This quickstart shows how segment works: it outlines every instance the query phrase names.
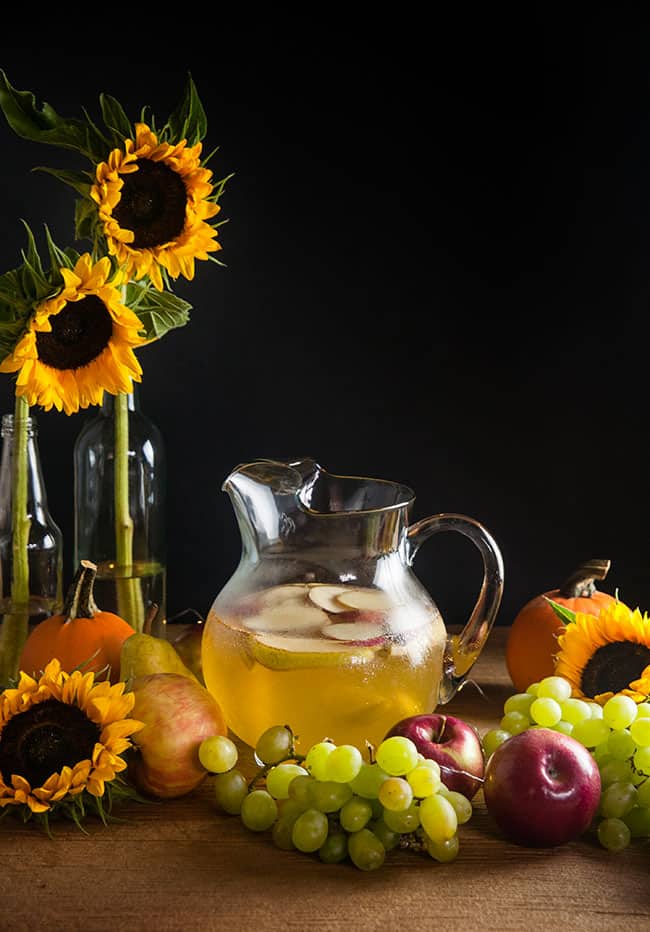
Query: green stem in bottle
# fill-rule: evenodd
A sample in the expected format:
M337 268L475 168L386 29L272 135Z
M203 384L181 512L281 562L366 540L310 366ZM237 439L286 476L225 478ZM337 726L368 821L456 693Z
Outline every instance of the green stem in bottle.
M28 489L28 441L29 403L22 397L16 396L13 427L12 500L12 551L11 610L3 616L2 637L0 655L0 686L6 686L11 679L17 675L20 656L28 633L29 611L29 573L28 548L31 520L27 511Z
M138 633L142 632L144 621L144 606L139 579L134 576L133 561L133 522L129 507L129 419L128 398L127 394L118 394L115 399L114 412L114 497L116 560L116 584L118 603L118 612Z

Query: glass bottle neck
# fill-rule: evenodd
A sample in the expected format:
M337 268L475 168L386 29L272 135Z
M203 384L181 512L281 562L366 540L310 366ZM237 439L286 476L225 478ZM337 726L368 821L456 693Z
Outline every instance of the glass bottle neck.
M28 418L26 450L27 454L27 510L31 517L45 523L48 517L47 496L41 468L36 426L34 418ZM13 493L13 477L16 446L16 439L12 415L4 415L2 419L2 456L0 460L0 527L11 526L11 520Z
M101 407L102 416L113 416L115 409L115 404L116 396L105 391ZM134 384L134 390L127 395L128 411L140 412L139 392Z

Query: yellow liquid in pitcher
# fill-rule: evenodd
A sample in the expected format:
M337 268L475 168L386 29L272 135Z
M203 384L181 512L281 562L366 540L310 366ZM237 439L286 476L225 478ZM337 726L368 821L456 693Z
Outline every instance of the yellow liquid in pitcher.
M251 747L270 725L289 724L298 738L298 749L304 751L326 736L338 744L351 743L364 750L366 740L376 746L395 722L410 715L432 710L437 705L446 635L439 613L419 607L415 613L391 604L379 590L312 584L277 587L249 596L221 618L211 611L204 628L202 655L205 684L219 702L231 730Z

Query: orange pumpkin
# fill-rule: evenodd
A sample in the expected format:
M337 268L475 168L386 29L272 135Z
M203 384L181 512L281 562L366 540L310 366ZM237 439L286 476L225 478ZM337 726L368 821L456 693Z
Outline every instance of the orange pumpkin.
M20 669L31 675L37 675L54 657L60 661L62 670L69 673L79 666L83 672L98 672L108 670L108 677L113 684L120 679L120 653L123 642L134 633L134 629L118 615L100 610L94 601L93 588L97 567L89 561L82 560L68 592L62 615L51 616L38 624L28 636L20 658Z
M615 601L615 597L596 589L595 580L605 580L610 567L610 560L593 560L583 564L557 589L551 590L530 600L517 614L508 632L506 644L506 664L511 679L517 691L522 692L529 686L554 673L554 656L558 651L557 638L565 626L547 600L549 598L575 612L581 612L597 616L603 606Z

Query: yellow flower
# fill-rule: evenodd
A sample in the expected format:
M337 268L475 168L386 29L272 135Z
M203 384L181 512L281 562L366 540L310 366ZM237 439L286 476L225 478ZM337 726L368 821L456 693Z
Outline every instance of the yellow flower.
M0 364L0 372L18 372L16 395L25 396L30 405L39 404L47 411L54 407L69 414L102 401L104 391L114 394L132 392L134 381L141 381L142 370L132 348L147 342L140 334L142 325L137 315L122 303L116 281L108 282L112 262L107 256L94 263L87 252L77 260L74 269L60 268L63 286L59 292L39 305L30 319L27 330L12 351Z
M613 694L621 693L629 696L638 702L644 701L650 693L650 618L637 609L633 611L621 602L616 601L602 608L598 616L576 613L575 623L568 623L558 639L559 651L555 658L555 673L571 682L574 697L592 699L603 705Z
M213 192L212 172L201 165L202 143L189 147L185 139L174 145L160 141L145 123L135 123L135 140L124 140L124 151L114 148L106 161L97 165L91 196L96 203L110 254L114 255L128 278L140 279L147 274L158 290L163 290L161 267L175 280L180 274L190 281L194 278L194 259L209 259L208 253L222 248L216 240L217 230L205 221L215 216L221 208L209 199Z
M128 765L121 754L131 746L129 736L143 728L143 723L127 717L135 702L134 693L124 693L125 684L94 683L94 674L75 671L71 674L62 671L58 659L49 663L38 681L22 672L17 687L6 689L0 696L0 807L26 805L31 814L46 814L61 805L71 806L85 792L96 798L104 796L106 786Z

